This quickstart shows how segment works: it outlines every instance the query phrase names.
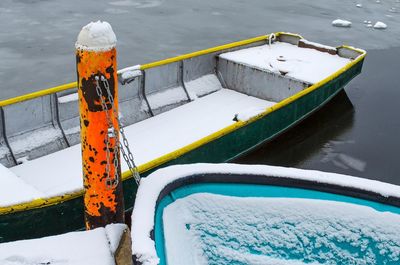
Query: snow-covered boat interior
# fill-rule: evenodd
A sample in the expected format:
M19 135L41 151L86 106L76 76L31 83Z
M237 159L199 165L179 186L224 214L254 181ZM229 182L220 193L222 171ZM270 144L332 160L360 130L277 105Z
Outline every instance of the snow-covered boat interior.
M141 165L200 140L239 121L245 121L283 100L326 78L336 72L361 54L354 50L344 47L334 48L309 42L295 35L283 34L271 44L264 40L242 46L208 53L197 56L184 57L180 60L142 69L135 67L119 72L119 100L120 118L123 124L137 164ZM3 195L10 196L9 192L3 192L2 189L10 189L10 185L20 185L23 181L32 192L24 192L24 196L31 198L56 196L82 189L81 152L79 142L79 119L77 94L75 89L43 96L3 107L0 140L0 162L7 167L10 175L19 179L0 186L0 202L8 205L28 200L15 194L15 200L8 198L3 200ZM124 163L121 170L128 170Z

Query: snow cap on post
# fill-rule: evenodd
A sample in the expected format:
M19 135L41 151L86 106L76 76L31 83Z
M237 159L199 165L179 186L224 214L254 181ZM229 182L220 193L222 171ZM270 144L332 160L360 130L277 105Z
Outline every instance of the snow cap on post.
M111 26L108 22L104 21L103 22L99 20L99 21L95 22L91 22L82 28L78 36L77 41L75 45L76 49L86 50L91 51L102 51L109 50L115 47L117 41L116 36Z

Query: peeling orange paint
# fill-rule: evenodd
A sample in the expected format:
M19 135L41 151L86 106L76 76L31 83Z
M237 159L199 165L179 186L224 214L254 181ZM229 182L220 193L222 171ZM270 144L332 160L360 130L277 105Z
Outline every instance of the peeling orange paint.
M116 49L114 48L108 51L90 51L77 49L76 53L77 63L78 87L80 119L82 151L83 174L84 178L84 188L85 192L84 196L86 229L91 229L112 223L124 221L123 199L122 192L121 167L115 168L113 163L114 159L114 155L113 151L116 145L116 138L109 138L109 177L114 180L115 170L119 179L117 186L112 188L107 187L107 174L106 170L107 162L107 150L106 137L108 130L108 122L106 114L102 107L100 98L95 90L98 83L102 92L104 101L106 102L108 115L111 119L114 126L118 132L118 121L115 119L112 108L118 112ZM96 78L101 79L101 75L105 78L109 84L110 91L114 98L114 105L112 106L107 97L107 91L104 84L101 80L96 81ZM120 161L118 156L118 163L120 166ZM116 137L120 137L117 133Z

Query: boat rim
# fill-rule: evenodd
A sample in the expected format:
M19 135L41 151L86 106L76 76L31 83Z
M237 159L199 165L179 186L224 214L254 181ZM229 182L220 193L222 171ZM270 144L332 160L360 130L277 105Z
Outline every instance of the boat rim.
M160 169L149 175L139 188L136 196L137 202L132 213L132 219L131 234L137 238L133 243L132 248L134 257L139 260L146 259L154 259L158 253L158 249L155 243L157 238L156 223L160 209L165 209L164 199L173 201L198 193L204 193L206 188L197 186L201 185L216 184L266 186L305 190L335 196L353 198L349 201L342 201L354 204L356 200L362 200L355 203L371 207L371 205L363 204L362 201L381 204L384 208L377 211L400 214L400 186L375 180L341 174L315 170L265 165L217 164L200 163L196 164L174 165ZM185 187L190 187L187 192L172 194L173 192ZM219 193L214 188L208 193L225 195L225 192ZM238 190L230 189L237 197L241 197ZM252 197L245 188L246 197ZM144 228L143 223L147 224ZM315 198L311 199L318 199L322 197Z

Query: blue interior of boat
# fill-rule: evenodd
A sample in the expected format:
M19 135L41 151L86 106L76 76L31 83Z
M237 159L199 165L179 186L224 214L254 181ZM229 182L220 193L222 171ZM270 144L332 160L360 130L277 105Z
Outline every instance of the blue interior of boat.
M183 198L196 193L208 193L220 195L242 197L286 198L313 199L333 201L349 203L359 205L367 206L381 212L389 212L397 214L400 214L400 208L372 201L353 197L318 191L299 188L276 186L269 185L251 184L219 183L200 183L182 186L174 190L160 200L157 206L155 220L154 234L157 253L160 258L160 264L166 264L165 241L163 227L163 209L178 199ZM342 246L349 251L355 251L349 246ZM291 257L290 252L287 257L296 259L296 257ZM388 262L384 264L397 264ZM322 251L320 249L314 251Z

